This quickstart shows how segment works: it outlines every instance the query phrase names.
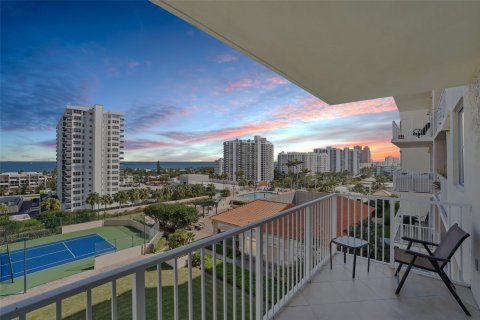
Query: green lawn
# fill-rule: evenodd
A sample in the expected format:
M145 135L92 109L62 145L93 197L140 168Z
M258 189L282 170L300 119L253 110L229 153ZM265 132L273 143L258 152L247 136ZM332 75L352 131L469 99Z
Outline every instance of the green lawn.
M106 284L92 290L93 314L93 319L111 319L110 299L111 295L111 284ZM118 319L131 319L131 277L125 277L117 280L117 299ZM167 266L162 270L163 296L163 319L173 319L174 306L173 301L173 270ZM85 319L85 293L64 300L62 305L63 319L73 320L80 319ZM146 271L146 301L147 319L156 319L157 308L156 301L157 282L156 269ZM188 274L186 268L180 268L178 272L179 286L179 319L188 319L188 291L187 280ZM201 319L201 280L199 268L192 268L193 304L193 313L194 319ZM213 311L213 302L212 275L205 273L205 292L206 318L211 320ZM54 319L54 306L52 305L29 314L28 319ZM223 281L217 279L217 311L218 319L223 319ZM233 287L227 283L227 290L228 294L227 305L228 318L233 319ZM241 291L237 288L237 318L241 318ZM248 318L248 295L246 295L246 315Z
M118 227L114 226L108 226L64 234L59 234L41 238L34 239L27 241L27 247L38 245L55 241L68 239L84 235L96 233L98 234L114 245L120 250L143 244L143 233L131 228L122 226ZM27 287L30 288L72 275L76 274L83 271L93 269L94 258L91 257L47 269L27 275ZM0 297L24 291L23 290L24 281L23 277L17 277L12 284L10 281L0 283ZM9 250L23 249L23 242L19 242L11 245Z

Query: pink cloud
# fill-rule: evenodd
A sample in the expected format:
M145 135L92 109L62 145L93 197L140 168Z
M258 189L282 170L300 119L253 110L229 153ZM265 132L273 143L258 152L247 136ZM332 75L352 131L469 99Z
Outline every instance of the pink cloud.
M266 77L262 75L257 75L253 77L248 77L229 82L225 85L222 91L225 92L231 92L245 89L251 87L266 89L271 89L275 87L283 84L287 84L288 82L287 80L279 76L268 76Z
M247 78L243 79L241 79L231 82L227 83L223 90L225 92L231 92L239 90L246 88L251 87L255 84L255 81L251 79Z
M224 128L215 130L196 132L170 132L162 135L174 140L191 143L201 143L213 140L222 140L263 133L267 132L267 131L289 126L290 124L284 121L274 121L276 120L268 122L244 124L237 127Z
M334 105L330 105L318 99L312 97L300 98L297 105L288 105L278 108L273 111L273 116L277 118L292 121L302 121L307 122L322 119L342 118L369 113L376 113L392 111L397 109L393 98L383 98L379 99L362 101L344 104Z
M169 147L174 146L174 144L161 141L148 140L144 139L139 139L141 140L126 140L124 144L126 149L131 150L150 149L154 148L158 148Z
M221 64L222 63L227 63L232 62L237 60L239 59L235 56L227 53L227 54L220 55L216 57L215 57L214 61Z

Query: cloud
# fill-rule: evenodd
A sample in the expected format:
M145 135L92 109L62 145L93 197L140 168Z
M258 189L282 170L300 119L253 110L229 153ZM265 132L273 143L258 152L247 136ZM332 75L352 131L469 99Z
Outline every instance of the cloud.
M32 145L38 146L44 148L51 149L55 149L56 147L56 139L48 139L50 140L39 141L41 142L32 143Z
M290 83L287 80L279 76L263 75L256 74L250 77L241 78L233 81L227 82L227 84L223 87L222 91L228 93L236 91L240 91L251 87L254 88L268 89L272 89L280 85L286 84Z
M223 128L214 130L190 132L173 132L161 133L161 135L171 139L187 143L203 143L208 141L229 139L233 138L242 137L249 135L259 134L268 132L268 131L287 126L290 124L282 121L271 121L269 122L262 122L245 124L234 127Z
M134 60L130 60L129 62L128 60L127 66L129 69L133 71L134 70L140 66L141 66L141 63L138 61Z
M304 98L300 98L296 103L277 108L272 111L272 116L276 118L291 121L299 121L308 122L320 119L335 119L353 116L361 114L381 113L396 110L397 108L393 98L385 98L348 103L346 104L330 105L314 97L306 97Z
M124 145L126 150L139 150L157 148L161 148L174 146L174 144L165 142L163 141L150 140L146 139L140 139L138 140L125 140Z
M228 54L223 54L215 57L214 60L215 62L220 64L225 63L234 62L232 61L237 61L238 59L235 55L226 53Z
M183 115L184 117L189 111L185 108L179 108L171 105L149 104L140 104L130 108L131 111L127 112L125 119L126 128L128 132L140 132L157 126L168 121L174 117Z

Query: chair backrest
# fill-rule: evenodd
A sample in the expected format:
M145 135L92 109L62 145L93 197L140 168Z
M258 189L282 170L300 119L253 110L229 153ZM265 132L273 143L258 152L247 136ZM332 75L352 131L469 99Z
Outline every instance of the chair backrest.
M433 254L436 257L446 259L450 259L465 239L469 237L470 235L464 231L459 227L457 223L449 229L445 236L439 244ZM446 265L446 261L445 263L441 264L441 269Z

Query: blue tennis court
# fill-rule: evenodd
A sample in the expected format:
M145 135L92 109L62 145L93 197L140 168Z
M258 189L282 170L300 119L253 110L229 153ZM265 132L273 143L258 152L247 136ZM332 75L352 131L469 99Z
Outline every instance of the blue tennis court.
M27 274L32 273L78 260L104 253L117 250L117 248L98 234L90 234L69 239L46 243L41 245L31 247L27 247L26 254L26 258ZM11 279L11 269L13 269L13 278L23 276L24 272L24 249L18 249L10 252L12 268L10 266L8 254L4 252L0 256L0 282L6 281Z

